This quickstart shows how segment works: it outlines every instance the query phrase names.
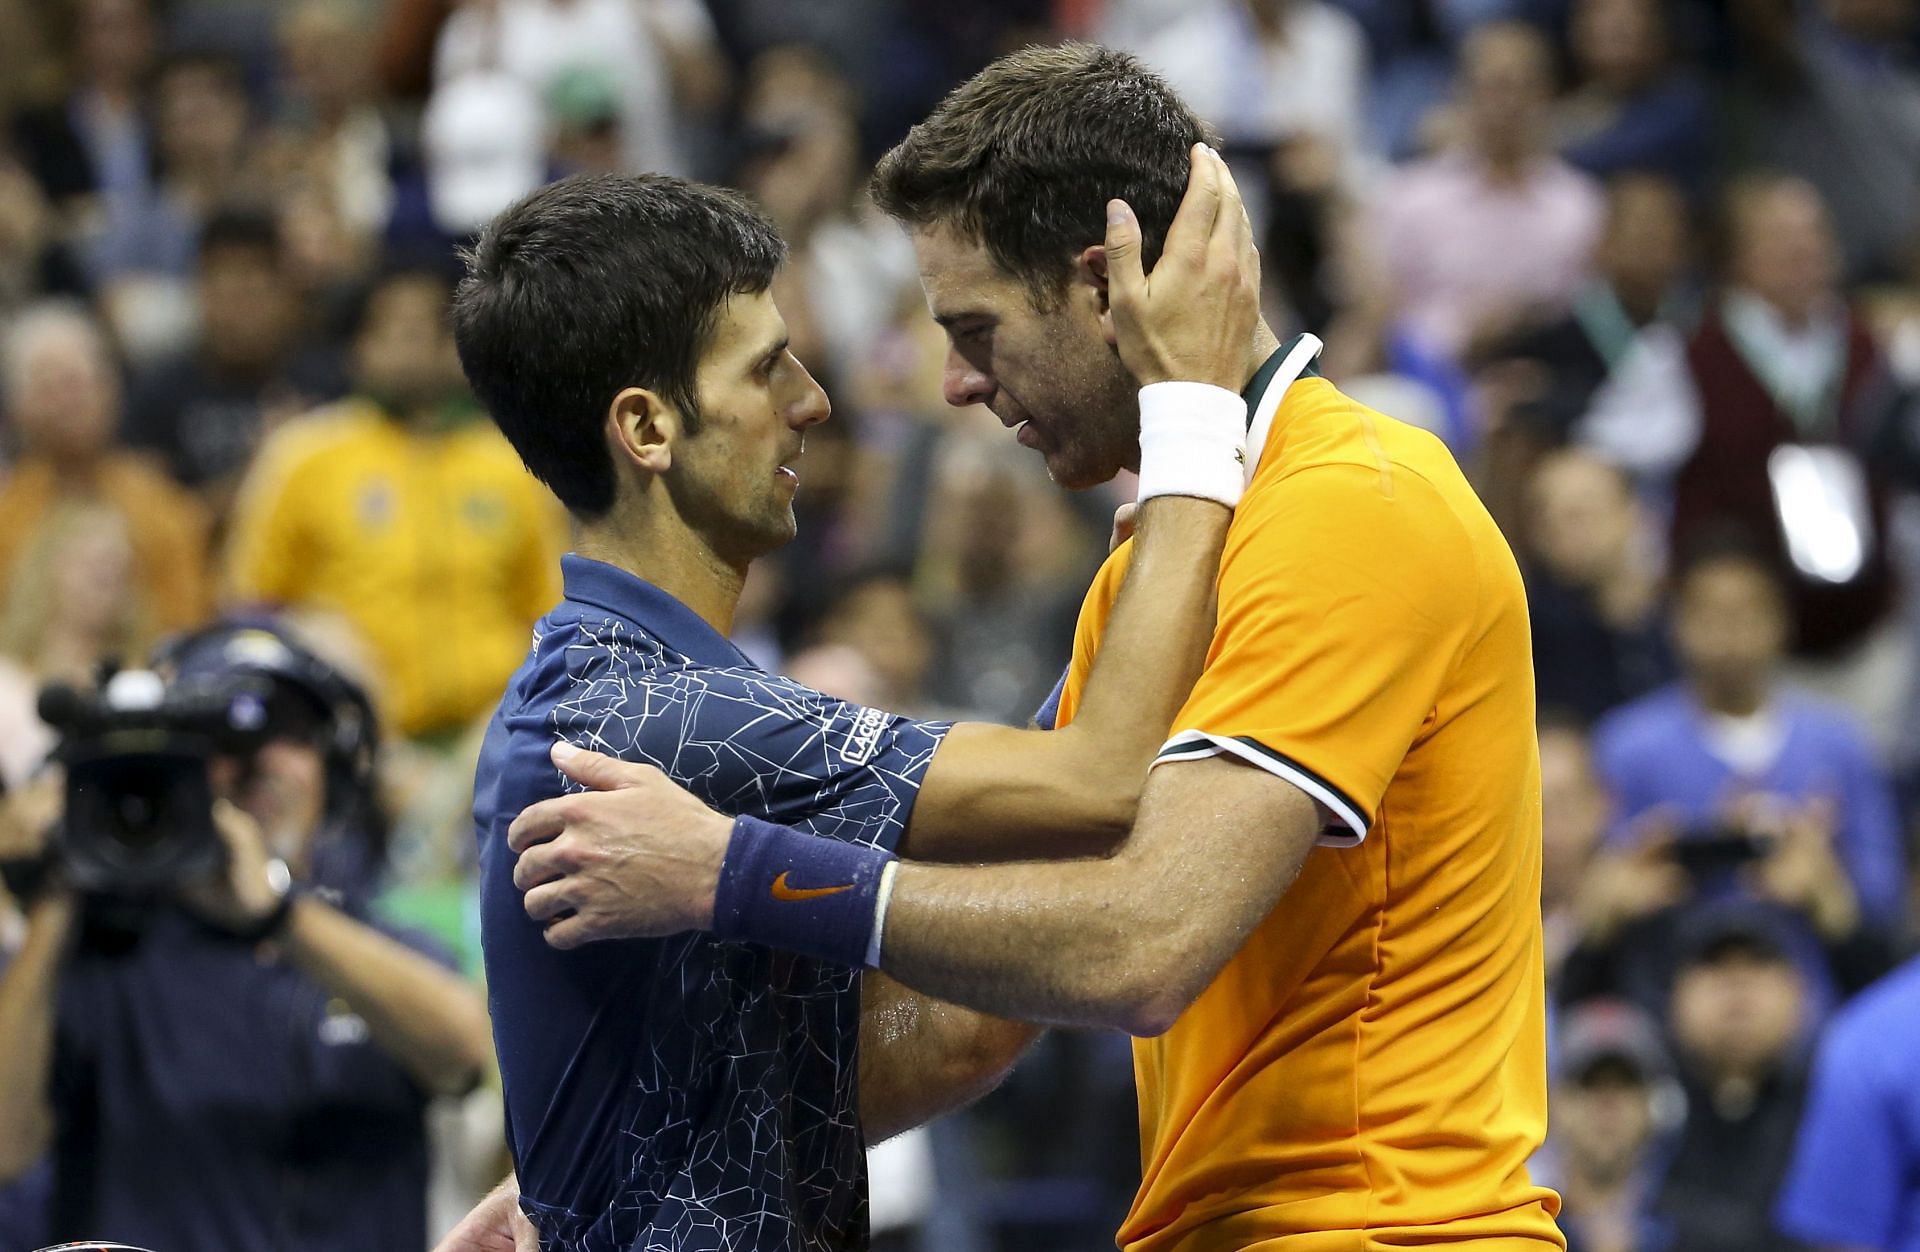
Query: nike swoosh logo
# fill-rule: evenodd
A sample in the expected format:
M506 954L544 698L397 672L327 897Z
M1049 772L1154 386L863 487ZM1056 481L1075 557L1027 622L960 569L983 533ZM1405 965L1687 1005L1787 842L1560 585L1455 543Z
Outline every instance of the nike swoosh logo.
M793 888L788 885L789 873L783 872L774 881L771 887L771 894L774 899L787 902L804 901L837 894L853 889L856 884L848 884L819 888Z

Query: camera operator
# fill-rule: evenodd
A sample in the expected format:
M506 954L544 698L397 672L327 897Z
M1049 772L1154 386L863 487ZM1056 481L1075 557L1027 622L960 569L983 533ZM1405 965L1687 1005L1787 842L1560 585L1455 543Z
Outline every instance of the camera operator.
M416 1252L427 1243L425 1106L432 1095L466 1093L491 1066L490 1031L482 997L417 940L369 920L365 908L379 871L381 839L371 794L372 720L363 695L317 658L275 630L230 623L189 638L171 649L169 694L196 682L249 679L261 693L259 727L248 752L222 746L203 765L213 798L207 857L216 866L137 900L122 886L102 890L80 868L73 797L42 881L23 903L29 922L25 943L0 980L0 1182L17 1176L50 1151L54 1178L49 1232L54 1238L109 1237L143 1245L206 1252L311 1249ZM0 852L46 842L58 797L43 784L10 798Z

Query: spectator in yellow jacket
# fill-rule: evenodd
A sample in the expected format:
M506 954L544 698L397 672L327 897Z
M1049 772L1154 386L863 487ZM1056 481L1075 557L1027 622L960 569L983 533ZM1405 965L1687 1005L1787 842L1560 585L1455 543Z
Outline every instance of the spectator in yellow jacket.
M414 737L456 730L491 708L530 644L531 624L558 599L557 559L565 545L564 514L465 393L445 314L450 292L446 279L428 270L402 270L382 278L369 297L353 347L354 395L278 429L264 444L241 489L227 552L227 589L232 600L319 607L340 611L363 632L383 666L385 710L396 731Z

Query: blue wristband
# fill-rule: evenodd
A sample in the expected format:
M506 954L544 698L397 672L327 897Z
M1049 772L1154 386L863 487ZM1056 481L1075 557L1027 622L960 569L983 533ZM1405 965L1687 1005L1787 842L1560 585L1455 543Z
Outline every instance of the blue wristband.
M713 933L724 939L747 941L856 968L867 966L885 867L896 859L892 853L866 845L836 841L742 815L736 819L715 897Z

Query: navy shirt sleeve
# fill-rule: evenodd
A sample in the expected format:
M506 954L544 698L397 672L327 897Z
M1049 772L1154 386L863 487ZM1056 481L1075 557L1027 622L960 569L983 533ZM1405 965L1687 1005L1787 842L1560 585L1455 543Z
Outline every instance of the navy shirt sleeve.
M751 668L655 669L642 687L625 681L617 658L601 658L605 671L580 684L555 711L554 730L575 744L624 759L654 764L720 812L800 825L816 834L893 850L903 834L926 769L951 724L919 721L829 697L792 681Z
M1033 723L1040 729L1050 731L1056 729L1060 707L1068 677L1070 671L1064 671L1046 699L1032 717Z

